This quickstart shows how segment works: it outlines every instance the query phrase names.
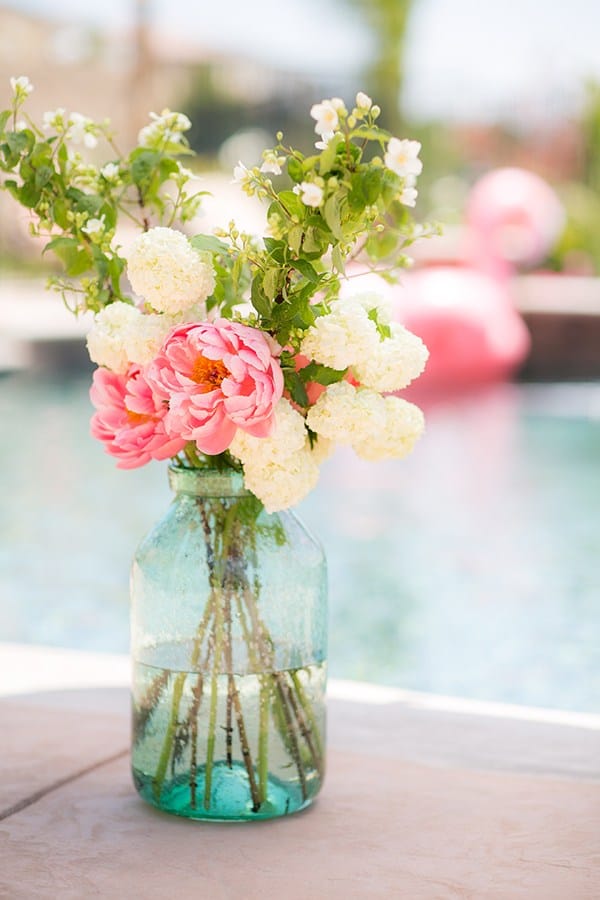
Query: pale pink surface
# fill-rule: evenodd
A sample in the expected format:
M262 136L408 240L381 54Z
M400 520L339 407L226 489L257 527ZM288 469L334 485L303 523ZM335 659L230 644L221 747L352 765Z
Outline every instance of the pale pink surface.
M148 376L156 392L170 406L166 418L166 427L170 433L195 441L200 451L210 454L222 453L229 446L238 427L256 437L266 437L272 429L274 409L283 392L283 375L275 354L279 348L262 331L221 318L211 322L184 324L173 329L167 338L160 353L148 369Z
M104 443L106 451L119 459L118 468L127 469L141 466L153 459L160 460L175 456L185 445L185 439L170 436L165 429L165 418L168 408L154 392L138 366L132 366L126 375L120 375L103 368L98 368L94 373L90 396L91 400L97 411L91 419L91 434Z

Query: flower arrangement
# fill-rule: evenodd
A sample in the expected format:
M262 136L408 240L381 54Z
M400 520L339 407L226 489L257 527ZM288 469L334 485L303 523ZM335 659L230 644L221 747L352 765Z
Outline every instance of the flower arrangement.
M233 174L245 193L266 200L269 235L260 238L239 232L233 221L226 232L189 237L172 226L192 220L202 196L189 190L190 173L179 160L190 151L184 136L191 123L184 115L165 110L140 131L138 146L126 156L119 153L109 125L60 109L45 114L40 128L23 113L32 86L24 76L12 79L13 105L0 115L0 168L7 174L2 185L33 213L33 231L50 236L46 249L62 259L67 277L53 280L75 311L93 310L95 319L87 340L91 359L98 364L92 387L92 432L125 469L168 458L176 465L196 467L212 462L243 470L246 484L271 512L295 504L316 485L320 465L337 444L349 444L363 459L374 460L407 455L424 428L420 410L395 395L423 371L428 354L420 339L392 320L390 307L379 294L339 292L347 263L359 257L389 279L409 263L405 250L416 238L434 231L415 224L409 212L416 202L416 179L422 169L419 142L392 137L376 125L380 110L360 91L351 110L337 97L312 106L317 152L309 157L284 144L280 133L275 147L264 152L261 166L247 169L240 161ZM134 222L141 231L125 260L114 236L120 216ZM103 138L112 157L101 166L84 160L77 145L93 149ZM272 179L285 173L289 183L277 189Z
M95 316L86 344L96 365L90 395L95 408L90 430L124 470L168 459L172 478L191 497L167 523L177 538L159 528L143 543L133 569L135 656L140 669L134 685L134 779L142 795L159 807L194 818L249 818L283 814L307 805L318 789L323 772L324 640L317 624L323 617L322 562L307 540L276 514L299 502L317 483L320 465L338 445L350 445L363 460L405 457L424 429L422 412L397 394L423 371L429 354L420 339L393 320L391 308L381 294L350 291L346 266L356 260L391 280L410 262L405 251L416 238L436 232L413 221L420 143L393 137L376 124L381 110L360 91L351 110L338 98L322 100L310 110L318 140L311 156L285 145L282 133L257 167L235 166L234 177L245 193L267 204L268 234L259 237L240 232L234 223L216 233L188 236L177 227L192 221L203 195L190 190L190 174L180 160L190 152L184 134L191 124L184 115L167 110L152 116L131 153L120 154L108 124L57 108L36 125L24 111L32 86L24 76L12 79L12 106L0 114L0 168L5 174L2 186L31 211L33 232L49 238L45 248L63 261L65 275L52 281L74 313L90 310ZM151 615L136 613L135 591L148 604L156 594L174 616L177 605L194 602L193 633L185 637L160 614L160 630L139 639L136 632ZM190 479L217 471L244 483L221 498L190 488ZM126 259L118 243L117 224L124 218L139 228ZM85 159L78 147L94 149L103 140L110 158L100 166ZM180 566L192 565L193 573L172 575L163 549L175 546ZM281 612L286 601L290 610L306 604L304 620ZM294 542L301 543L312 561L303 568ZM286 620L286 630L287 651L276 635ZM200 589L200 572L206 574L206 591Z

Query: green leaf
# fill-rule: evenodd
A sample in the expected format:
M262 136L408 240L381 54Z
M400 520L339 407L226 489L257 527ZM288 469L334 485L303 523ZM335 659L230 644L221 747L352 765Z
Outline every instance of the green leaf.
M328 143L326 149L321 152L319 159L319 171L320 175L325 176L332 168L336 159L338 148L344 139L342 135L335 135Z
M289 229L287 236L288 245L295 254L299 254L301 250L302 242L304 233L302 225L296 225Z
M369 256L375 260L380 260L390 255L396 247L397 240L396 235L392 232L383 232L381 233L371 234L367 240L366 245L366 250Z
M340 246L341 245L337 244L333 247L331 256L333 268L339 273L344 274L345 270L345 265Z
M333 368L319 364L313 361L305 367L301 369L299 373L304 383L313 382L318 382L323 385L328 385L336 383L343 380L348 370L347 368L342 370L337 370Z
M18 195L19 202L25 207L33 209L39 202L41 198L42 189L36 186L35 181L26 181L21 188Z
M161 158L161 154L153 150L143 148L139 148L131 153L130 157L131 161L131 176L134 183L141 188L147 185L151 179L158 165Z
M329 242L324 236L322 230L314 226L309 226L306 230L303 245L303 249L306 254L322 255L326 248Z
M93 265L93 260L91 254L87 249L80 246L78 240L73 237L57 237L50 241L45 247L43 253L51 249L64 265L67 275L74 277L78 276L92 269Z
M322 278L316 271L309 261L305 259L299 259L297 260L290 260L290 265L304 276L307 280L313 284L318 284Z
M383 178L384 174L382 168L369 168L362 177L362 189L365 199L369 205L374 204L380 195L383 182Z
M271 314L271 305L262 287L261 279L261 273L257 273L252 281L251 292L251 301L258 314L263 317L268 318Z
M354 130L351 136L362 140L385 141L389 140L391 138L391 134L385 130L377 127L371 127L364 125Z
M287 370L284 374L285 385L294 401L300 406L304 408L309 405L309 400L305 386L298 372L291 370Z
M326 202L324 208L324 217L326 222L334 236L339 240L343 237L341 225L341 202L338 194L333 194Z
M292 191L281 191L278 195L281 207L286 215L295 216L302 220L307 209L300 199L299 196Z
M281 264L284 262L286 251L286 243L282 240L266 237L264 240L265 247L271 258L276 262Z
M228 245L216 237L211 235L198 234L190 238L190 242L195 249L202 251L209 251L216 254L228 254L229 250Z
M55 174L54 169L46 165L42 165L35 171L35 184L37 188L41 188L45 187Z
M378 333L382 339L386 339L391 337L391 329L389 325L380 322L378 316L378 311L376 307L368 311L368 318L373 321L376 326Z
M264 274L262 285L264 293L269 300L273 300L278 295L281 281L281 270L278 268L268 268Z
M287 164L287 170L290 177L294 182L299 183L304 179L304 171L302 163L294 157L289 157Z
M3 134L5 127L7 122L11 116L11 110L4 110L0 115L0 134Z

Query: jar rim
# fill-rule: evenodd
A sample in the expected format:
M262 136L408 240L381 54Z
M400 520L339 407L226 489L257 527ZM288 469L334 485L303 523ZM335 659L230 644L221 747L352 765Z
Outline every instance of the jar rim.
M168 475L170 487L176 493L181 493L195 496L214 497L229 497L248 496L252 493L244 485L243 474L232 469L226 470L213 468L199 469L190 469L179 467L169 466Z

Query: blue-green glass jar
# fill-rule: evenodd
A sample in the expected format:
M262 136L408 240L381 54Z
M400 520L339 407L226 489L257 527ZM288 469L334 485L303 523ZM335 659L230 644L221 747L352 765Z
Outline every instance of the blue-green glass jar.
M187 818L238 821L270 818L294 812L310 804L320 789L324 773L326 653L326 568L322 550L291 511L268 515L258 500L244 488L242 476L233 470L170 468L169 479L176 496L166 514L139 546L132 567L133 742L132 765L134 784L143 798L158 808Z

